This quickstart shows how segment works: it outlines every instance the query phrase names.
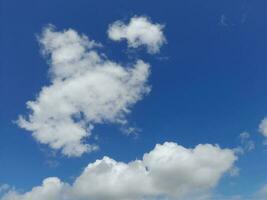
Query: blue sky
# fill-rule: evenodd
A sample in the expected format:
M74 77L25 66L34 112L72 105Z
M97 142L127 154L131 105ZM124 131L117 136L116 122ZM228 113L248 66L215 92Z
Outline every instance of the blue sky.
M239 146L244 148L239 135L246 130L250 135L249 140L255 144L255 149L238 155L238 160L234 165L240 169L239 175L232 177L226 174L222 176L217 186L211 190L224 198L235 195L241 195L240 199L246 199L257 193L267 182L267 161L266 146L263 145L264 137L259 131L259 125L267 114L266 106L267 98L266 60L267 44L267 26L266 1L231 0L219 1L210 0L200 1L120 1L83 0L71 1L56 0L38 1L29 0L25 1L1 0L1 64L0 73L1 105L0 164L0 183L9 185L23 191L29 191L47 177L56 177L71 184L87 165L106 155L118 161L127 162L137 159L142 159L143 154L152 150L156 144L162 144L167 141L176 143L187 148L193 148L199 144L218 144L222 148L233 149ZM26 115L30 112L26 107L26 101L35 100L43 86L50 85L48 58L41 54L41 47L37 37L48 24L53 24L58 32L70 28L102 44L101 51L109 59L122 64L135 63L138 58L151 65L151 73L147 80L152 90L139 101L130 106L131 113L125 115L130 126L139 129L137 136L123 134L121 125L109 122L95 125L94 133L98 138L99 151L86 153L79 157L68 157L35 140L29 131L19 127L15 122L19 115ZM138 48L128 48L126 40L117 42L107 37L107 28L115 21L120 20L127 24L133 16L146 16L154 23L165 25L162 29L167 42L160 47L160 51L155 54L148 53L145 45Z

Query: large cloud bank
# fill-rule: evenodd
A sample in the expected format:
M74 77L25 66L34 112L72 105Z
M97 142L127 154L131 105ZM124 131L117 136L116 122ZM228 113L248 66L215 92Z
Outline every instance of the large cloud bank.
M207 144L203 145L201 144L192 149L181 146L175 143L167 142L161 145L157 145L152 151L143 155L143 160L136 160L129 163L118 162L108 157L96 161L88 165L81 174L72 184L66 183L55 177L48 178L44 180L41 186L34 187L31 191L24 193L19 193L14 190L8 192L1 200L115 200L134 200L157 199L182 199L193 198L197 195L203 195L216 186L218 182L224 174L232 168L237 158L232 150L226 149L222 149L218 146Z
M94 124L105 123L115 123L126 124L125 115L130 112L130 108L134 104L150 91L147 81L150 73L150 65L138 59L134 64L127 66L123 66L106 58L106 57L98 52L99 44L85 36L79 34L73 29L58 31L52 26L47 26L39 38L43 53L49 58L49 75L51 81L50 85L43 87L35 100L27 102L27 106L31 113L26 117L20 116L18 122L19 126L27 130L32 132L33 137L40 143L49 145L52 149L59 150L65 155L70 156L79 156L86 152L94 151L98 147L93 144L88 144L84 141L91 135Z

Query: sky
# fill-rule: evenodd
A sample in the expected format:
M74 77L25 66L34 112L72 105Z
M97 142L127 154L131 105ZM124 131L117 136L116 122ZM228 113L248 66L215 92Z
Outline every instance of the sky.
M222 1L214 0L194 1L190 0L168 1L115 0L111 1L95 0L65 1L61 0L33 1L0 0L0 56L0 200L162 200L267 200L267 108L267 81L266 77L267 69L267 17L266 10L267 2L263 0L228 0Z

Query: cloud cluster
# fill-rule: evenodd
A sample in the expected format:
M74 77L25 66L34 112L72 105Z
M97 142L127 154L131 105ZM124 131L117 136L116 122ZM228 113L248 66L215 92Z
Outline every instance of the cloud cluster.
M91 136L94 125L104 123L115 123L123 125L127 124L126 116L136 102L142 99L151 90L147 82L150 72L150 65L141 60L129 65L124 65L114 62L99 52L102 45L71 29L57 31L55 27L47 26L39 37L43 53L48 59L50 84L42 88L35 100L26 102L30 113L26 116L19 116L18 125L31 132L33 137L40 143L49 145L52 149L59 150L66 156L80 156L84 153L95 150L99 147L86 140ZM55 176L44 179L41 185L34 187L28 192L19 192L12 188L6 188L0 200L133 200L143 200L160 199L181 200L206 199L210 197L209 193L218 183L224 174L235 169L234 163L237 159L234 150L223 149L216 145L206 144L201 144L193 148L187 148L172 142L155 145L153 150L144 154L142 159L126 163L117 161L111 158L106 157L89 164L77 178L71 183L64 182ZM147 17L133 17L128 24L118 21L110 25L108 32L109 37L113 40L118 41L126 39L129 46L134 48L145 45L149 53L157 53L166 40L162 31L163 26L159 24L153 24ZM242 138L247 141L247 135L243 134ZM130 134L135 129L127 129Z
M115 41L127 40L128 44L129 47L136 48L143 45L147 47L148 53L149 53L153 54L159 52L161 46L165 43L166 43L166 39L162 31L162 30L164 26L160 24L155 24L150 21L147 17L133 17L128 24L126 24L120 20L113 23L109 26L108 33L109 38Z
M78 34L75 30L69 29L61 31L57 31L54 26L48 26L43 31L39 38L43 53L49 58L49 68L50 85L43 87L35 100L27 102L27 106L30 111L29 116L19 116L18 125L26 130L31 131L34 138L40 143L49 145L52 149L61 150L64 155L71 156L79 156L86 152L89 152L97 149L97 145L89 144L85 140L91 135L94 124L105 123L113 123L126 124L125 115L130 112L130 108L134 104L150 91L147 81L150 73L150 65L141 60L137 60L135 64L124 66L110 60L102 54L98 52L101 45L83 35Z
M118 162L108 157L96 161L88 165L79 177L71 184L65 183L54 177L45 179L42 185L34 188L30 191L22 194L13 190L7 193L1 200L73 200L92 200L132 200L157 199L186 199L195 195L200 195L207 192L215 186L223 175L232 168L237 158L232 150L228 149L221 149L220 147L208 144L203 145L201 144L192 149L181 146L175 143L167 142L161 145L158 144L153 150L143 156L143 160L136 160L129 163Z

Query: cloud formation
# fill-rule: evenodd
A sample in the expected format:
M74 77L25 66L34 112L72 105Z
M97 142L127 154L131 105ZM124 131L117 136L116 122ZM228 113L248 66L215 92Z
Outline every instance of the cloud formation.
M153 23L146 17L140 17L136 16L132 18L131 18L129 23L127 24L120 20L113 23L109 26L108 33L109 38L115 41L127 40L128 46L132 48L136 48L141 46L145 46L147 49L148 53L155 54L153 53L158 53L162 45L166 43L166 39L164 35L162 30L164 26L160 24Z
M41 186L35 187L30 191L25 193L19 193L14 190L9 191L1 200L73 200L87 200L91 199L98 200L134 200L157 199L161 198L166 199L186 199L198 195L203 195L217 185L222 176L232 168L237 158L232 150L228 149L222 149L218 146L207 144L201 144L192 149L184 147L172 142L167 142L161 145L159 143L153 150L143 156L143 160L136 160L129 163L119 162L107 157L89 164L82 173L72 184L65 183L55 177L45 179Z
M49 145L52 149L59 150L65 155L70 156L80 156L84 153L97 149L97 145L89 144L85 141L92 134L92 130L95 124L106 123L116 123L123 124L127 123L125 115L129 113L132 106L151 90L147 83L150 72L150 65L141 60L137 60L135 64L124 66L110 60L104 55L98 52L101 45L83 35L78 34L75 30L69 29L61 31L57 31L54 26L47 26L43 31L39 38L44 55L49 58L49 71L50 85L43 87L35 100L27 102L27 107L30 112L28 116L19 116L18 125L23 128L32 132L32 136L40 143Z

